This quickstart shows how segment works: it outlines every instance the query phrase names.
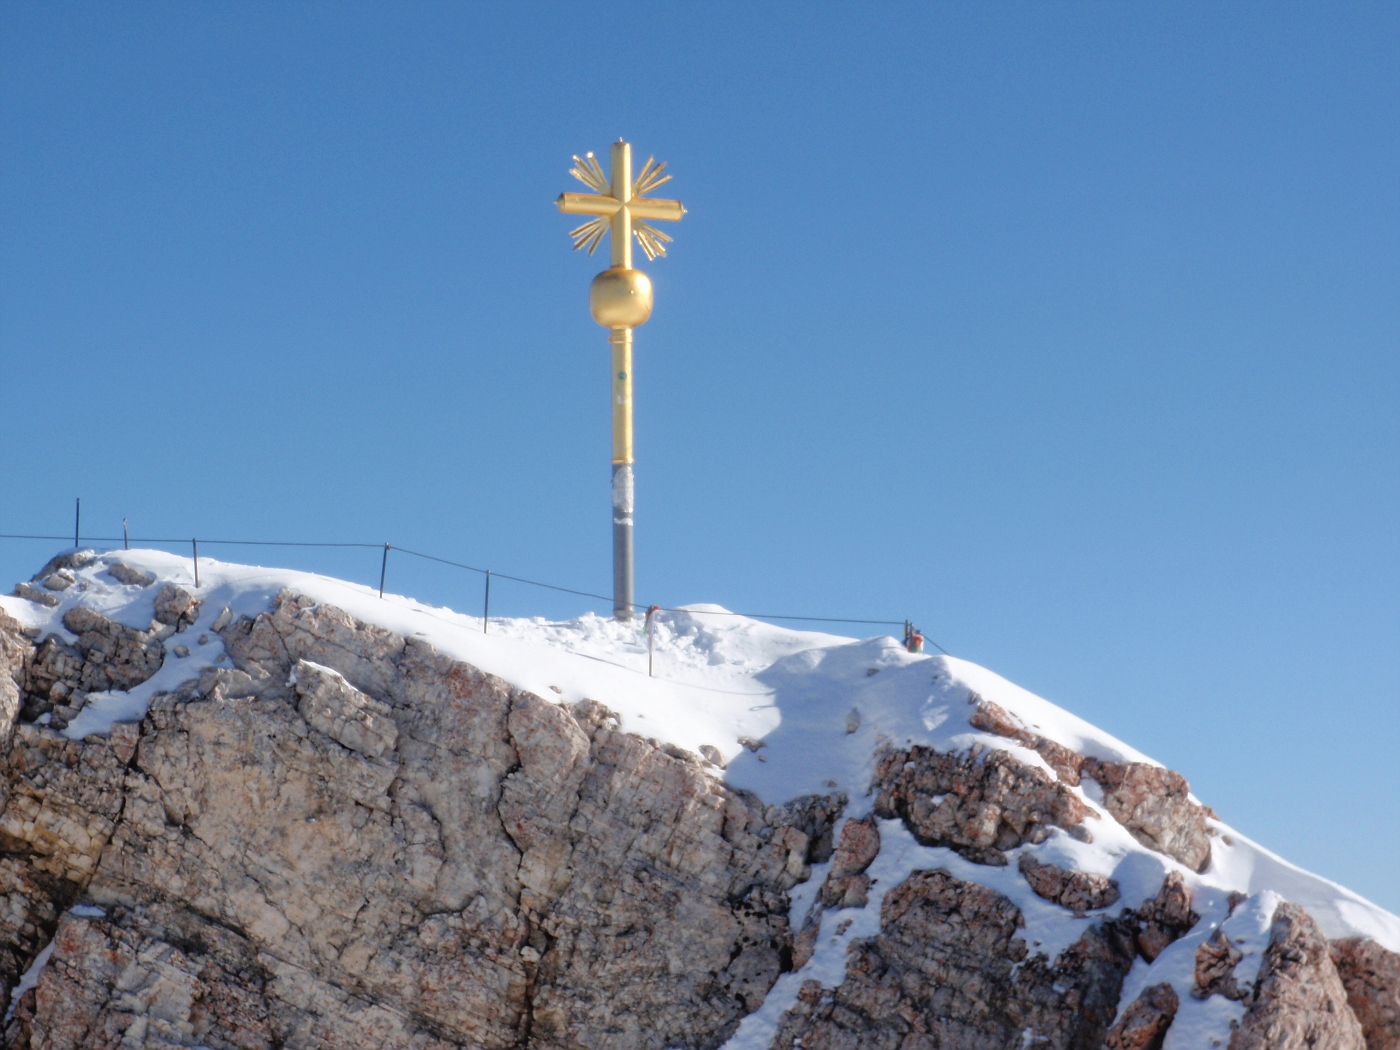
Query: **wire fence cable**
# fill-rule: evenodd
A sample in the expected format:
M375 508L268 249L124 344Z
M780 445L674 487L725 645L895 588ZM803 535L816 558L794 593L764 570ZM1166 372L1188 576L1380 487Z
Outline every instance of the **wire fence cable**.
M131 537L82 537L90 543L134 543L178 545L214 545L278 547L374 549L384 551L379 591L382 598L387 567L387 554L391 550L418 558L483 575L567 594L609 602L614 600L608 596L498 572L386 543L210 539ZM741 612L728 610L701 610L676 607L661 607L656 611L697 615L731 616L762 620L890 626L903 626L907 620L854 618ZM68 536L30 534L0 534L0 539L62 541L70 540ZM947 656L948 651L925 635L925 640ZM645 610L651 607L641 603L632 603L632 609Z

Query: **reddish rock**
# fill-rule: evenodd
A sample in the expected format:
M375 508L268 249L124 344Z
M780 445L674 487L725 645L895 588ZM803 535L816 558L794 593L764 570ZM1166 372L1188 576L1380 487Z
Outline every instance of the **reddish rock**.
M1368 1050L1400 1050L1400 955L1387 950L1369 938L1356 937L1331 942L1330 955L1347 992L1347 1001L1362 1027Z
M1104 1044L1104 1050L1161 1050L1167 1032L1179 1007L1179 998L1169 983L1162 983L1147 987L1126 1010L1110 1030Z
M1038 862L1029 854L1022 854L1019 861L1019 869L1035 893L1045 899L1076 912L1092 911L1110 906L1120 898L1117 883L1106 876L1082 872L1068 871L1052 864Z
M1059 826L1082 838L1088 835L1081 825L1089 811L1073 791L1040 768L1032 767L1001 750L948 753L917 745L907 750L892 750L883 755L876 768L876 814L885 818L899 817L922 844L949 846L976 863L1006 864L1005 851L1027 842L1039 843L1048 836L1051 826Z
M1229 1050L1367 1050L1362 1028L1347 1002L1347 992L1331 958L1329 946L1316 922L1298 905L1283 902L1275 912L1270 938L1253 991L1251 1006L1229 1042Z
M990 701L979 699L976 708L969 721L972 726L997 735L1013 739L1038 752L1055 771L1059 778L1070 785L1077 786L1081 778L1080 770L1085 758L1073 750L1029 730L1001 706Z
M1250 994L1248 988L1240 988L1234 975L1234 968L1243 957L1243 953L1233 944L1222 929L1216 929L1209 938L1198 947L1195 960L1194 978L1196 987L1191 991L1195 997L1203 999L1215 994L1234 1000L1246 999Z
M863 874L878 854L880 846L878 826L873 817L858 820L849 820L844 824L832 861L832 867L822 888L822 902L826 908L849 907L864 907L868 900L869 878Z
M1041 955L1028 959L1020 912L1010 900L983 886L957 879L941 871L917 871L885 896L881 911L881 933L853 944L844 982L835 989L823 989L814 982L804 987L797 1003L784 1017L772 1045L782 1050L796 1047L883 1050L896 1047L959 1050L998 1050L1027 1044L1047 1050L1098 1050L1114 1017L1124 977L1133 963L1131 933L1111 922L1092 927L1053 964Z
M1200 917L1192 910L1190 895L1180 872L1170 872L1165 878L1156 898L1145 902L1136 912L1142 924L1138 934L1138 946L1143 958L1151 964L1166 947L1178 939L1195 925Z
M1209 866L1211 848L1206 819L1211 811L1189 799L1189 784L1179 773L1150 763L1105 761L1090 758L1085 760L1081 772L1099 782L1103 790L1105 809L1143 845L1172 857L1198 873Z

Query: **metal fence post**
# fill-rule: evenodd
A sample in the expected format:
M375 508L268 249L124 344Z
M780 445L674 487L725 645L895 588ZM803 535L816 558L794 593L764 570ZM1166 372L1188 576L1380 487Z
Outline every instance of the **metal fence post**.
M646 627L648 643L648 673L649 677L653 676L654 632L655 616L660 610L659 606L654 605L648 608L646 615Z

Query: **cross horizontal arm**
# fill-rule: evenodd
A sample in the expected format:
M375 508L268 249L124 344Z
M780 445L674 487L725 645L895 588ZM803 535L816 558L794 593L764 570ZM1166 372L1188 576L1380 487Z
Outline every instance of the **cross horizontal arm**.
M559 210L566 214L595 215L612 216L623 206L614 196L578 193L562 193L556 202ZM627 209L634 218L670 221L679 221L686 212L680 201L672 200L634 197L626 202Z
M680 201L674 200L634 197L627 202L627 207L632 216L636 218L672 221L679 221L687 211Z
M566 214L601 215L609 216L615 213L623 204L613 196L565 192L555 201L560 211Z

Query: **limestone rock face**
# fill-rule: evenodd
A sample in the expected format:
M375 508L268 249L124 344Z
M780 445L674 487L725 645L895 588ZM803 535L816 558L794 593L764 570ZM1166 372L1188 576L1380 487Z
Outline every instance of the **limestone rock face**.
M1228 1046L1232 1050L1367 1050L1361 1025L1347 1004L1347 991L1331 959L1329 945L1315 921L1299 906L1284 902L1275 912L1270 939L1252 995L1252 1003Z
M4 759L5 803L0 815L0 949L0 987L7 994L39 950L49 941L61 913L72 904L92 877L122 810L122 784L126 765L120 753L122 735L114 733L114 740L87 744L70 741L50 729L28 724L14 726L12 743Z
M884 818L900 817L922 844L948 846L978 863L1006 864L1005 851L1027 842L1041 842L1047 837L1052 825L1083 835L1082 823L1091 812L1071 790L1041 769L1029 766L1003 751L948 753L917 745L909 750L890 749L877 764L875 783L879 792L874 811Z
M1085 760L1082 755L1025 727L1001 706L985 699L977 698L976 707L968 722L975 727L1014 740L1038 752L1055 771L1058 777L1067 784L1078 786L1081 778L1080 770Z
M154 600L155 619L160 623L183 630L197 619L201 603L183 588L167 583L160 588Z
M1051 1050L1098 1050L1115 1013L1123 979L1133 961L1131 933L1108 923L1092 928L1052 966L1041 954L1027 960L1027 945L1017 932L1024 923L1019 910L1009 899L985 887L936 871L919 871L883 898L880 934L854 944L843 984L826 990L813 980L802 987L798 1004L784 1017L773 1046L787 1050L796 1046L860 1050L893 1047L957 1048L961 1050L996 1050L1025 1044Z
M1170 984L1163 983L1147 987L1132 1004L1128 1006L1109 1032L1104 1044L1104 1050L1160 1050L1180 1004L1179 998Z
M1136 912L1141 925L1138 934L1139 952L1147 962L1152 963L1165 948L1178 939L1199 921L1199 915L1192 909L1190 894L1180 873L1171 871L1165 878L1156 898L1145 902Z
M38 987L21 997L7 1036L7 1045L40 1048L77 1047L157 1047L206 1046L214 1050L271 1050L275 1047L265 991L269 976L230 931L187 914L179 917L121 910L110 920L94 908L91 915L65 914L54 936L54 953Z
M113 689L128 690L146 681L160 669L166 652L158 632L134 630L85 607L76 605L64 614L63 625L78 638L71 646L54 634L46 638L27 657L19 682L22 687L22 705L26 718L33 719L50 712L56 728L63 728L84 704L88 692Z
M0 817L0 976L7 991L50 937L53 955L8 1022L6 1045L23 1047L156 1046L355 1048L718 1046L792 964L787 892L830 852L842 799L813 797L767 807L717 781L698 757L621 732L605 707L588 701L571 711L422 645L288 593L269 613L224 625L222 636L235 663L154 698L144 722L77 743L44 726L20 723L5 761L6 798ZM75 648L50 640L28 655L23 634L7 630L4 653L29 685L148 675L159 667L160 641L75 607L64 622L81 637Z
M75 606L64 615L63 625L78 637L74 647L82 660L76 687L88 691L113 689L128 690L150 678L160 667L164 657L162 642L146 633L115 622L83 606Z
M24 669L33 656L33 646L19 622L0 609L0 729L4 730L0 738L0 747L8 745L11 732L19 713L22 697L21 686L25 673Z
M1086 872L1068 871L1052 864L1038 862L1029 853L1021 855L1019 869L1035 893L1070 910L1080 912L1108 907L1119 899L1119 888L1113 880L1105 876Z
M868 903L870 880L864 873L880 851L880 837L877 823L872 819L849 820L843 827L839 841L832 859L833 863L821 892L822 903L826 908L863 907Z
M1368 1050L1400 1050L1400 956L1365 938L1348 938L1331 943L1331 956L1346 989L1348 1002L1362 1027Z
M1211 853L1209 833L1206 823L1207 809L1189 799L1189 785L1183 776L1172 770L1142 762L1116 762L1086 759L1082 766L1083 773L1098 781L1103 789L1105 808L1144 845L1172 857L1193 870L1201 873L1209 865Z
M390 707L375 700L352 686L336 672L305 660L298 660L294 672L294 684L298 699L297 711L307 723L349 749L376 759L394 748L398 732L392 720Z

